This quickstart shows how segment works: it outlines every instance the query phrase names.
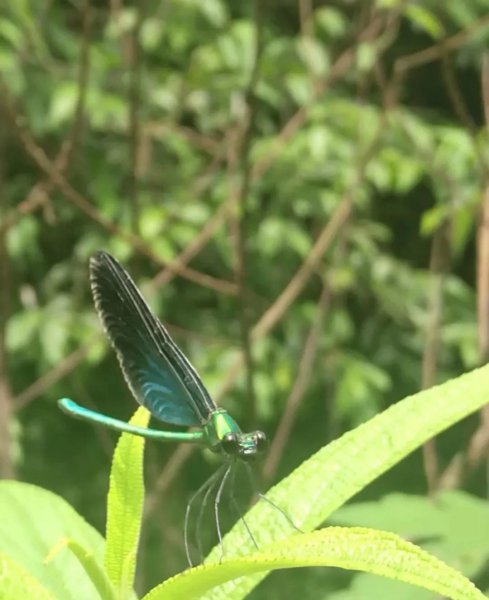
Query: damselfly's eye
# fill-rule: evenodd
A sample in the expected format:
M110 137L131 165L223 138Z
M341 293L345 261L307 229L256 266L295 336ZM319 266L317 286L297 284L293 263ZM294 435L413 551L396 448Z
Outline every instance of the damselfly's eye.
M262 452L267 448L268 444L267 438L265 434L261 431L256 431L255 434L256 447L258 452Z
M230 432L225 434L221 441L221 447L225 453L231 455L236 454L238 445L237 433Z

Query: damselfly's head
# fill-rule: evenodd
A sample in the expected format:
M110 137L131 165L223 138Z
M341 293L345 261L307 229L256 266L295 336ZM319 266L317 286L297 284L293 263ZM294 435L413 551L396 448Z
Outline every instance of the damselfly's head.
M248 433L243 433L240 428L231 416L223 409L218 409L212 413L208 422L204 424L204 434L209 448L216 452L232 458L237 458L246 461L252 461L264 451L267 447L267 439L264 433L260 431L255 431Z
M261 431L256 431L249 433L244 433L232 431L225 434L221 440L220 445L223 453L231 457L235 457L248 462L252 461L265 451L268 445L266 435Z

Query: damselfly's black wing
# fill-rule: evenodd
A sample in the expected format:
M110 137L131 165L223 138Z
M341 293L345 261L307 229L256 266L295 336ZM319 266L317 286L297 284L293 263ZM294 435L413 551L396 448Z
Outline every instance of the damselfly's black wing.
M160 321L155 317L127 272L111 255L101 251L90 259L90 276L93 295L96 307L107 334L117 354L122 371L130 389L138 402L144 406L157 418L164 422L186 426L201 425L207 421L211 413L217 408L192 365L176 345Z

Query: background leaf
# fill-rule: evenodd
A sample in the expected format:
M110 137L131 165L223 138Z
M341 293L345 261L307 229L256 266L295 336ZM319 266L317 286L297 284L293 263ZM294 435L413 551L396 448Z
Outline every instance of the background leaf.
M30 586L29 579L35 579L44 587L48 598L50 592L54 598L77 600L81 597L98 598L98 593L79 562L67 548L59 552L50 561L46 560L53 548L61 541L67 538L77 539L102 565L103 538L77 514L65 500L46 490L25 483L10 481L0 481L0 551L16 564L11 565L15 572L19 571L19 594L16 598L29 597L20 595L21 585ZM32 584L32 593L44 599L41 592L37 591L37 585Z
M309 534L297 534L286 540L240 559L194 569L174 578L147 594L143 600L162 600L167 599L180 600L200 597L203 590L211 593L211 588L230 579L239 577L246 573L253 573L268 569L278 569L309 566L334 566L348 569L363 570L423 587L454 600L485 599L484 595L467 579L458 572L412 544L390 533L362 528L346 528L332 527Z

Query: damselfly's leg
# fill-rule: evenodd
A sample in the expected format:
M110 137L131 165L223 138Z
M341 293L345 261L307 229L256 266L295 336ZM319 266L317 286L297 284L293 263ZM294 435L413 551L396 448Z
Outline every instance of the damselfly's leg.
M215 479L205 492L202 502L200 506L197 518L196 527L196 537L197 545L201 562L203 562L203 556L201 534L201 529L204 512L211 494L219 480L217 476ZM225 464L220 467L216 473L220 475L223 470L224 470L226 466Z
M223 464L215 473L211 475L191 497L187 504L184 525L184 542L187 559L190 567L193 566L190 553L189 540L189 533L188 535L190 517L192 506L198 497L208 489L212 489L214 484L218 479L225 466Z
M256 549L258 550L259 548L255 538L235 497L234 492L234 481L235 477L236 469L239 464L237 462L233 469L231 474L230 493L230 500L239 518L242 522L246 530Z
M298 532L303 533L303 531L296 525L288 514L277 504L271 500L264 494L259 491L256 484L253 472L250 465L248 463L244 463L247 470L250 481L252 488L261 500L263 500L280 512L292 527Z
M232 467L232 463L230 463L227 468L223 476L222 480L218 489L214 503L214 510L215 514L216 526L218 537L221 548L221 556L220 560L221 562L224 556L224 551L223 538L220 524L219 511L219 506L221 498L225 485L226 481L229 476Z

